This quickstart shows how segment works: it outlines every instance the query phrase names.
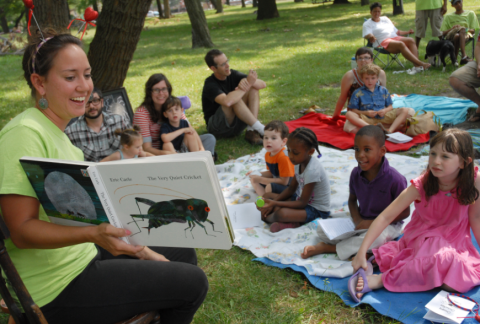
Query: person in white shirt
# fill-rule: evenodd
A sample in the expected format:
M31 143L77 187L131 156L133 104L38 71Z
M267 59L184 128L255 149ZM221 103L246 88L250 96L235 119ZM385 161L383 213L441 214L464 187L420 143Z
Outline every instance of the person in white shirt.
M413 38L403 36L413 33L413 30L405 31L398 30L393 24L387 16L381 16L382 5L376 1L370 7L371 19L368 19L363 25L363 32L362 36L376 47L380 46L394 54L400 53L409 61L413 63L414 67L409 74L413 74L420 72L429 68L431 64L422 62L418 58L418 51Z

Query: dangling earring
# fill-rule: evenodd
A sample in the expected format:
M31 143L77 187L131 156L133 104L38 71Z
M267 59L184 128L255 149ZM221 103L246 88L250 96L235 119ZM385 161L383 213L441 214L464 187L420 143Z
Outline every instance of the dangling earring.
M46 110L47 109L49 105L47 99L46 100L42 94L42 98L40 99L38 103L40 108L44 110Z

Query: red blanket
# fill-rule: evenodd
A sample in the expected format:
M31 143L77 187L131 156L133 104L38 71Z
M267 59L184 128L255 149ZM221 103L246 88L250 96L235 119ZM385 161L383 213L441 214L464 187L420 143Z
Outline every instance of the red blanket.
M319 142L327 143L341 149L346 149L354 147L354 134L344 132L343 129L346 119L344 116L340 116L338 120L332 120L332 117L319 113L309 113L299 119L287 122L286 124L291 132L297 128L302 127L306 127L312 130L316 135ZM412 141L402 144L397 144L387 141L386 142L387 151L392 152L409 150L413 146L422 143L428 142L429 138L429 134L422 134L414 137Z

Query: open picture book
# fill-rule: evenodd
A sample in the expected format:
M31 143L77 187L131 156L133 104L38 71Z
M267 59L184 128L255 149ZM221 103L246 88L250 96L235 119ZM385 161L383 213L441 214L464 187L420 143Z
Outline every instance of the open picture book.
M207 152L195 152L99 163L26 157L22 157L20 161L33 187L42 206L52 222L57 224L79 226L98 225L105 221L116 227L130 230L132 234L124 239L127 243L139 245L217 249L230 249L234 239L234 235L225 203L211 155Z

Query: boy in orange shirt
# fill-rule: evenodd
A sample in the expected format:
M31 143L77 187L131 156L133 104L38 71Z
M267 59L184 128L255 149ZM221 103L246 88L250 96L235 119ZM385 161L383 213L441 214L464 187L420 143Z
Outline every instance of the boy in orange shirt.
M265 155L265 159L268 171L262 172L261 176L257 175L250 175L250 180L257 195L268 198L273 198L287 187L291 179L295 174L293 165L288 157L284 152L285 146L289 132L288 127L281 121L275 120L265 125L264 132L263 145L267 152Z

